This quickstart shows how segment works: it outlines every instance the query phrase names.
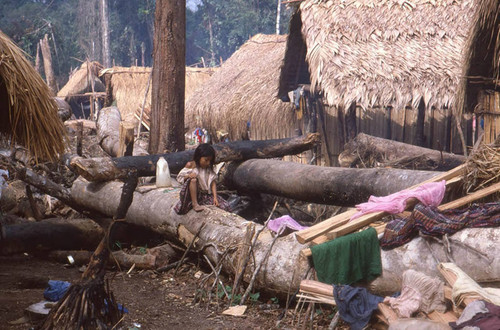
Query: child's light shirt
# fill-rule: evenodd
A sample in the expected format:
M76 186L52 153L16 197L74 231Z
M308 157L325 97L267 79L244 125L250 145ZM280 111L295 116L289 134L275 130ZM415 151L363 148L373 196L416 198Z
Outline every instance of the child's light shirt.
M210 194L212 193L210 187L212 183L216 180L216 175L214 171L210 168L203 169L198 167L194 168L189 168L185 167L177 174L177 180L181 185L185 182L189 174L193 172L196 173L197 177L198 187L202 192Z

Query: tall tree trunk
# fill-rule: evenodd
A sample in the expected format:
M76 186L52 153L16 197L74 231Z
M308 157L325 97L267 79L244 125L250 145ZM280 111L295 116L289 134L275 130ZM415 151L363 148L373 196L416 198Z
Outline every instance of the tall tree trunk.
M280 33L280 24L281 6L281 1L283 0L278 0L277 4L277 8L276 25L276 34L279 35Z
M101 18L102 48L103 64L105 68L111 67L111 59L109 41L109 27L108 4L108 0L100 0L101 10Z
M155 19L155 29L152 82L152 107L149 152L155 154L167 150L171 152L181 151L185 149L184 134L184 107L185 85L185 14L186 0L158 0L156 4Z
M57 86L52 66L52 58L50 50L50 46L48 40L48 36L46 33L43 40L41 40L41 45L40 43L43 58L45 75L46 77L46 81L50 89L56 94L58 89Z

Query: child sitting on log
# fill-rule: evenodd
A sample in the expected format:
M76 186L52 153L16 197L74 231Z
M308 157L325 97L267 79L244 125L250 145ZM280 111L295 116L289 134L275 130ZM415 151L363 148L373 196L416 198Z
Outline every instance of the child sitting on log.
M193 161L188 162L184 168L179 173L176 180L183 185L180 194L180 200L173 209L179 214L186 214L191 208L198 212L202 211L205 208L201 205L214 205L224 210L229 211L229 204L224 199L217 195L216 180L216 175L213 168L215 163L215 151L211 145L205 143L199 145L195 150Z

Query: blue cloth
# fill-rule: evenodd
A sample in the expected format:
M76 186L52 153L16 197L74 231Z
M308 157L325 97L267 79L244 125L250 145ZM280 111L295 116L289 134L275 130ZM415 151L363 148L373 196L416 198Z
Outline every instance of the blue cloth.
M65 281L49 280L48 283L48 287L45 289L44 294L44 298L50 301L54 302L60 300L65 294L69 288L71 284L69 282Z
M348 285L335 285L333 292L335 301L341 318L351 326L351 330L361 330L367 325L370 320L373 311L378 309L378 305L385 298L370 294L367 289L358 287L352 287Z

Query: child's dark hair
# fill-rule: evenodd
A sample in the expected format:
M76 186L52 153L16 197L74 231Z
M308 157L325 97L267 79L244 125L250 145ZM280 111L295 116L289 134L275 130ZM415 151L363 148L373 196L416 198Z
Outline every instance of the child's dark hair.
M209 144L207 143L203 143L198 146L195 150L193 158L198 168L200 165L200 161L201 157L211 157L210 165L212 168L215 164L215 151L213 147Z

